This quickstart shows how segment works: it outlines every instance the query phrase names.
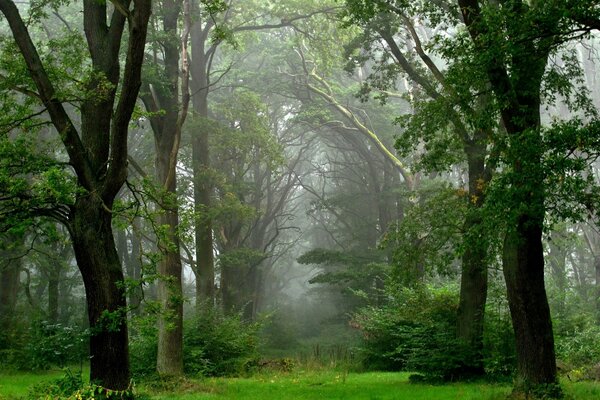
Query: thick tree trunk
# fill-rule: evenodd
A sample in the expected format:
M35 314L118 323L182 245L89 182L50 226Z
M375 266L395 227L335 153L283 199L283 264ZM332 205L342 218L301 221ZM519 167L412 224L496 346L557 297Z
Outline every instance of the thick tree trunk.
M504 274L507 286L508 298L515 335L517 354L517 376L515 388L527 392L536 385L544 385L557 383L553 335L549 308L544 285L544 265L542 241L542 231L541 220L533 221L526 216L522 216L518 222L517 227L509 230L505 238L503 256Z
M517 374L514 388L515 392L530 395L538 390L542 391L544 398L562 397L558 383L551 316L544 281L544 252L542 238L545 210L544 172L541 165L543 147L541 142L539 108L539 98L531 98L527 92L520 100L521 109L506 113L504 120L513 122L506 127L510 137L511 151L507 154L512 166L507 187L509 211L503 250L503 270L506 283L509 306L514 330L517 356Z
M483 350L483 338L485 309L488 285L487 252L488 241L482 227L482 218L480 214L484 199L484 186L487 181L485 174L485 142L481 143L472 143L464 147L468 162L469 192L469 209L464 225L464 235L465 249L462 257L460 294L457 318L457 338L462 341L467 348L465 363L462 370L456 373L466 376L484 375Z
M85 285L88 310L88 316L91 333L90 340L90 380L112 389L126 389L129 384L129 359L125 293L122 284L124 278L114 241L111 224L111 215L97 195L90 194L78 198L71 212L71 235L76 258Z

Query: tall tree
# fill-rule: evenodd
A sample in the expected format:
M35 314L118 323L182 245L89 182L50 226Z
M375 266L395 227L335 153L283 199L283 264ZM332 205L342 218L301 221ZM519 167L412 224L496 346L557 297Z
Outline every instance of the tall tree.
M183 321L182 268L179 238L179 222L176 167L183 123L186 119L190 97L188 88L189 74L189 66L187 54L188 38L191 25L190 7L189 0L185 2L165 0L158 4L158 12L163 28L161 32L162 40L158 41L160 56L156 50L151 68L161 69L160 73L148 75L158 75L162 81L145 81L141 97L150 115L151 126L154 134L156 159L155 164L159 195L159 206L162 210L158 219L159 226L167 228L159 234L158 242L162 257L158 265L158 294L162 309L159 318L158 336L157 373L164 375L181 375L183 371ZM178 36L178 25L183 10L183 31ZM179 96L180 66L180 58L182 63L181 74L181 101Z
M85 284L89 322L92 334L90 340L90 379L112 389L126 389L129 384L128 341L125 294L122 283L123 275L112 232L113 203L127 176L127 141L128 125L133 112L141 82L141 73L148 22L151 11L150 0L114 1L109 9L108 3L89 0L83 1L83 24L92 71L85 80L86 95L81 101L80 108L81 126L79 130L65 108L52 76L48 72L15 3L9 0L0 0L0 10L5 17L37 91L35 95L45 108L53 125L59 134L80 189L73 193L72 203L55 206L54 212L46 211L41 214L49 214L66 225L71 237L76 259ZM128 31L125 66L122 75L120 53L126 27Z
M549 58L560 44L571 39L574 23L584 30L598 26L598 15L593 9L574 2L554 1L550 2L513 0L506 2L486 2L474 0L457 0L471 40L473 58L486 74L498 104L503 124L507 132L505 158L509 170L505 176L506 204L508 223L504 241L502 261L517 350L517 378L514 391L532 394L541 387L547 387L547 397L561 396L559 389L553 389L557 383L555 354L551 319L544 283L544 260L542 236L548 190L543 184L547 173L543 166L544 151L540 112L545 73Z
M487 80L479 78L468 64L447 66L438 61L435 52L441 52L440 44L445 42L432 32L442 20L446 23L458 23L458 15L443 2L425 5L419 2L403 6L383 1L364 2L348 0L350 21L361 24L363 31L349 48L363 47L359 54L354 51L351 60L357 64L365 64L374 60L371 73L364 84L363 95L374 88L383 100L395 92L389 92L399 84L399 72L405 79L413 112L400 118L406 127L396 144L403 152L423 149L420 163L430 170L443 170L453 163L466 159L466 170L468 181L468 212L463 223L464 243L461 258L461 278L459 308L457 314L457 337L466 345L464 364L457 376L484 375L483 354L483 330L488 280L488 242L481 210L485 200L485 188L489 184L495 165L495 157L489 157L490 140L498 125L490 111L491 102L489 96L483 95L476 99L470 94L474 91L486 92ZM470 80L464 80L465 70L470 70ZM417 15L425 15L420 23Z

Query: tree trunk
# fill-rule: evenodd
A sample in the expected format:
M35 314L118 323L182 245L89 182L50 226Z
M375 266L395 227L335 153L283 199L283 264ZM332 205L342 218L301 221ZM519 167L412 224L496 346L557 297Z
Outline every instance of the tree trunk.
M111 216L97 195L89 194L78 198L71 212L71 236L77 262L82 275L86 291L89 324L91 332L90 341L90 381L99 383L103 386L113 389L126 389L129 384L129 358L125 292L122 283L124 278L114 242L111 224Z
M195 224L196 268L196 305L198 309L204 305L213 307L215 299L214 287L215 281L212 222L207 213L211 206L212 188L212 181L210 175L208 116L208 96L209 90L208 69L208 61L205 51L205 42L207 35L202 28L201 21L197 21L192 27L191 38L191 44L193 59L190 70L192 77L192 101L195 114L200 118L201 122L199 130L193 133L192 144L192 160L194 179L194 204L197 217Z
M15 309L17 301L17 296L19 288L19 280L21 269L21 258L9 259L7 256L0 264L0 334L6 334L11 332L13 322L15 314Z
M173 178L163 197L163 212L158 219L159 226L167 227L163 237L159 237L159 248L163 256L158 265L158 272L160 276L158 282L158 297L161 303L161 314L159 318L158 337L157 372L162 375L183 375L183 316L182 269L178 231L179 222L178 217L178 206L176 202L176 178ZM169 141L164 134L164 139L157 147L156 168L159 183L165 182L168 175L175 172L170 170L171 166L169 155L173 144L172 136Z
M515 395L554 397L561 397L562 393L557 385L556 365L551 318L544 283L544 259L542 239L542 232L545 213L544 172L542 168L542 155L543 147L540 129L541 88L548 57L557 44L560 14L554 6L535 2L527 6L520 2L516 2L502 9L508 17L498 25L494 24L500 20L490 20L483 17L487 4L474 0L458 0L463 19L471 36L475 51L485 69L491 86L499 102L502 121L507 133L507 143L504 156L509 167L506 173L505 197L499 200L506 203L507 231L505 235L503 254L503 268L516 343L517 357L517 376L514 389ZM489 45L490 31L506 42L501 45L507 50L506 59L499 55ZM517 38L531 34L531 25L538 29L539 41L523 41Z
M208 214L211 204L212 191L211 178L209 174L210 163L209 157L208 130L204 125L199 132L195 132L192 145L193 152L194 192L194 202L197 219L195 225L196 265L196 275L197 285L196 302L198 307L206 306L210 307L214 306L215 297L214 288L215 276L214 263L212 221Z
M488 285L487 254L488 241L482 227L482 218L480 214L484 199L484 185L487 181L485 174L485 142L477 143L475 141L465 146L465 153L468 159L469 197L468 213L464 225L464 236L465 248L462 257L460 294L457 318L457 337L467 348L465 363L462 370L456 372L466 377L484 375L483 348L483 341L484 319Z
M557 384L553 335L549 308L544 285L544 267L541 220L533 221L526 216L521 216L516 228L510 228L505 237L503 255L503 267L507 288L510 311L515 334L517 354L517 367L516 390L524 389L526 393L535 385Z
M564 243L560 243L561 237L565 236L567 232L564 226L557 227L551 232L548 244L549 250L548 259L551 269L552 277L556 287L556 292L553 297L553 303L556 312L555 316L561 317L565 315L566 296L567 288L567 281L566 260L567 254Z
M55 324L58 322L59 310L59 294L60 274L62 266L55 261L51 261L50 269L48 275L48 320L51 324Z

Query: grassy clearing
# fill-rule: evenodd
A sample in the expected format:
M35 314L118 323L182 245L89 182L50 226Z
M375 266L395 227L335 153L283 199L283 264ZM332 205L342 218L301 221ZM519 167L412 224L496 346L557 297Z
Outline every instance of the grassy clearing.
M408 373L386 373L382 372L362 373L348 373L328 370L314 371L298 371L288 373L270 373L258 374L248 378L220 378L186 379L176 383L154 384L137 384L138 392L149 394L153 400L200 400L204 399L251 400L311 400L315 399L374 400L410 400L496 400L505 399L511 389L509 384L468 383L438 385L416 384L408 383ZM43 373L0 373L0 400L7 400L26 396L30 387L36 384L48 382L63 376L63 371L57 370ZM600 383L592 382L562 382L569 399L580 400L600 399Z
M185 400L208 399L234 399L243 400L258 399L265 400L296 399L300 400L319 399L354 399L358 400L393 399L429 400L434 399L462 399L469 400L502 399L511 391L508 386L484 384L465 384L433 385L412 384L408 382L408 373L353 373L347 374L330 371L327 372L299 372L287 374L258 375L251 378L206 379L195 381L189 381L176 392L156 393L152 398L157 400L178 399Z

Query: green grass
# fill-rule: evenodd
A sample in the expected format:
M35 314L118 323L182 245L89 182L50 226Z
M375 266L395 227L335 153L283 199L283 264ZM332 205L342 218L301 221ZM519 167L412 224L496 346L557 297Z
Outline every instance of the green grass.
M30 389L35 385L49 383L65 376L65 369L52 369L47 371L24 372L22 371L0 372L0 400L18 399L27 395ZM87 381L89 374L89 367L84 365L82 374L84 381ZM80 366L72 366L69 370L76 374L80 373Z
M288 374L257 375L251 378L232 378L208 379L187 382L178 392L167 392L151 397L158 400L177 399L185 400L206 399L272 400L289 399L307 400L314 399L374 400L397 399L426 400L439 399L479 399L502 399L511 391L508 386L484 384L457 384L439 385L409 384L407 373L353 373L347 374L328 371L326 372L299 372Z
M375 400L410 400L504 400L511 390L509 384L463 383L440 385L416 384L408 383L408 373L386 373L382 372L360 373L346 373L328 370L303 371L299 370L291 373L268 373L258 374L248 378L219 378L187 379L174 383L165 383L161 390L157 384L137 384L138 392L149 394L153 400L199 400L204 399L251 400L310 400L314 399ZM55 370L44 373L0 373L0 400L16 399L27 394L30 387L38 383L49 382L62 376L64 372ZM569 399L582 400L600 399L600 382L562 382Z
M61 370L51 370L53 371L31 372L0 373L0 399L12 399L27 395L29 388L36 384L48 382L61 377L65 373Z

